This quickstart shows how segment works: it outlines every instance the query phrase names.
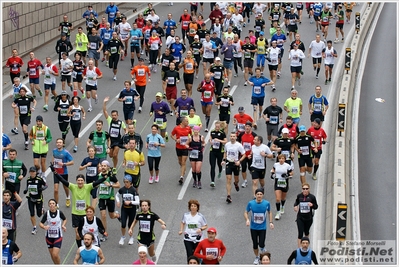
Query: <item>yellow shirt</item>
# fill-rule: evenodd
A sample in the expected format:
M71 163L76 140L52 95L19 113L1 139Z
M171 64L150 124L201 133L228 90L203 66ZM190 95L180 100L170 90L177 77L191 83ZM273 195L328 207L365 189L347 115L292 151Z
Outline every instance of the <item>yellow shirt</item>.
M128 173L132 175L138 175L140 171L140 166L137 164L140 162L144 162L144 155L142 151L141 153L135 150L134 151L126 150L124 154L124 158L126 169L125 168L126 173Z

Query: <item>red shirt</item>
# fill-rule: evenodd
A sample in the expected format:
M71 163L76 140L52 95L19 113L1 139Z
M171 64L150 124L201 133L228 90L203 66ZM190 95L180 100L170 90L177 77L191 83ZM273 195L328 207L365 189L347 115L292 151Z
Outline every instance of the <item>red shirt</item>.
M214 10L210 13L209 18L212 22L213 25L215 23L215 19L218 17L221 24L224 17L223 13L222 13L219 8L219 10Z
M150 26L145 26L142 28L142 32L145 40L146 38L147 40L151 37L151 33L152 25Z
M226 252L226 248L222 241L218 239L215 239L214 242L211 242L207 239L205 239L200 242L195 250L194 255L195 257L203 259L203 264L218 264L218 261L219 262L217 258L220 256L224 256ZM207 260L206 257L208 255L213 255L215 259L209 260Z
M245 124L247 121L251 121L249 122L253 123L253 120L251 116L245 113L244 113L243 117L242 115L241 117L239 113L234 115L234 119L236 119L237 123L237 128L238 132L242 132L245 131Z
M177 125L171 132L172 136L176 136L176 139L180 139L180 142L176 142L176 148L179 149L188 149L184 146L187 144L188 144L188 139L191 134L192 131L190 127L189 126L183 127L181 125Z
M9 67L10 69L10 73L15 74L21 73L20 72L20 67L23 66L23 61L19 56L13 57L15 56L10 56L12 57L9 57L6 63L6 67Z
M181 26L182 24L182 29L187 30L188 30L189 25L191 20L191 16L189 14L185 15L183 14L180 18Z
M313 126L308 129L307 134L312 136L313 137L315 142L317 146L317 149L320 150L322 149L322 141L325 141L327 138L327 136L325 132L321 127L319 129L315 129ZM314 148L313 144L312 142L312 147Z
M240 138L238 139L243 146L245 151L246 156L250 155L251 154L252 146L254 143L254 139L256 135L257 134L253 134L252 131L249 133L240 133Z
M286 123L285 125L284 123L283 128L287 128L289 130L289 134L288 134L290 138L295 139L296 137L299 133L298 131L297 133L297 125L293 123L293 125L292 123L290 128Z
M106 23L100 23L99 25L99 29L104 28L106 28Z
M135 21L136 25L137 23L137 28L140 29L142 29L144 27L145 23L145 22L144 18L138 19L140 18L136 18Z
M211 80L210 82L202 81L202 87L203 91L201 93L201 101L205 103L208 103L213 102L214 93L215 87L214 81Z
M40 60L36 59L32 59L34 60L29 60L27 63L27 71L29 75L29 78L39 78L40 74L39 69L39 67L42 67L43 70L43 66Z

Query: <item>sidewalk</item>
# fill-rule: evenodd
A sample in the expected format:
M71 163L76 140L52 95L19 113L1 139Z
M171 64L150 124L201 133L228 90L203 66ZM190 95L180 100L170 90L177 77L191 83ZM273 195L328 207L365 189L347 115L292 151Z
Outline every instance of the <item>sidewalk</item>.
M35 57L39 59L45 65L45 58L49 56L52 58L53 64L57 64L58 68L58 55L55 50L56 40L57 42L58 38L56 38L51 41L44 44L32 50L35 54ZM131 23L131 19L137 16L137 14L147 7L147 3L135 2L129 2L118 5L119 10L127 17L129 22ZM3 83L2 90L2 98L8 97L11 93L12 89L12 84L10 80L9 72L9 68L3 66L3 70L2 79ZM84 28L84 32L86 33L85 21L82 18L82 23L78 25L74 25L74 29L71 33L71 42L74 47L75 37L77 33L77 28L80 26ZM26 73L26 63L29 59L29 54L24 55L20 55L24 61L24 65L21 70L21 79ZM104 14L106 18L107 16L103 11L99 13L98 20L101 21L101 18ZM28 82L28 78L22 79L22 83L29 87ZM75 53L75 49L69 54L72 55ZM43 87L42 80L40 86ZM158 3L154 3L155 6ZM84 11L82 9L82 14ZM61 22L61 16L60 19Z

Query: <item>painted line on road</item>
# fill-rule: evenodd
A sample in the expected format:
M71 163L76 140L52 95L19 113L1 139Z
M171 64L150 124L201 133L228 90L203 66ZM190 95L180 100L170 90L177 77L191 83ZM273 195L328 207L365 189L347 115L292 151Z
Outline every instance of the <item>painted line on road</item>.
M76 245L76 241L74 242L73 243L69 251L65 257L63 262L62 263L63 266L67 260L69 257L69 256L71 253L73 249L74 245Z
M164 244L165 246L166 239L169 233L169 230L164 230L162 234L159 242L157 246L155 254L157 259L155 263L157 263L160 257L160 255L162 251Z

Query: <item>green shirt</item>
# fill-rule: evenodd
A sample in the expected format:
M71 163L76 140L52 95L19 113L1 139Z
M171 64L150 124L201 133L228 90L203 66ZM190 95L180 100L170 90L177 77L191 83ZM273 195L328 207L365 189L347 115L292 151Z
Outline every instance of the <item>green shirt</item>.
M290 116L293 118L299 118L302 104L302 100L300 98L296 98L295 100L290 97L290 98L287 99L284 104L284 107L287 107L288 111L288 116Z
M111 185L117 182L118 181L116 177L107 177L107 178L104 182L99 185L99 199L107 199L114 200L114 188L111 186L109 187L104 184L106 182L110 183ZM99 179L101 179L103 178L102 174L99 174ZM113 178L112 180L110 179Z
M79 188L77 184L69 183L69 188L71 192L72 196L72 214L77 215L86 215L86 211L85 210L87 206L90 206L91 200L91 194L90 193L93 188L93 184L92 183L86 184L84 184L82 188Z
M198 126L202 125L202 123L199 115L194 115L194 117L192 118L189 116L185 117L188 119L189 125L192 128L197 125Z

